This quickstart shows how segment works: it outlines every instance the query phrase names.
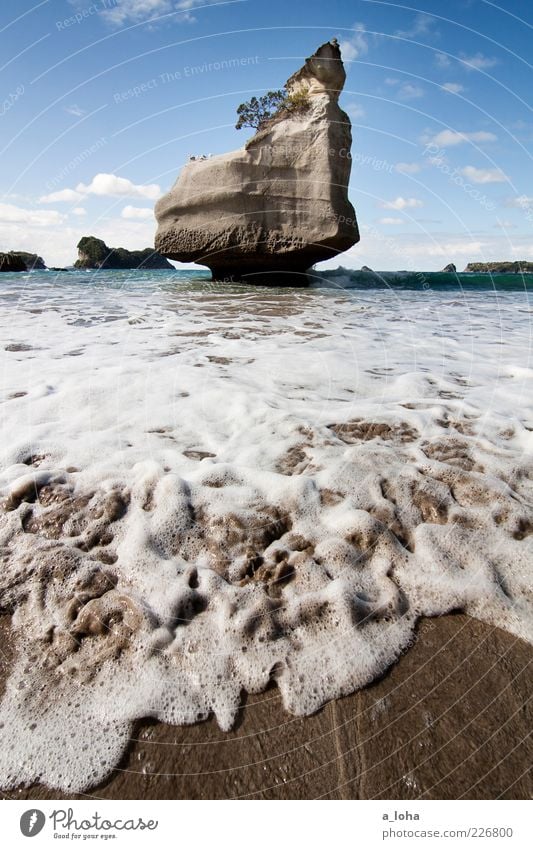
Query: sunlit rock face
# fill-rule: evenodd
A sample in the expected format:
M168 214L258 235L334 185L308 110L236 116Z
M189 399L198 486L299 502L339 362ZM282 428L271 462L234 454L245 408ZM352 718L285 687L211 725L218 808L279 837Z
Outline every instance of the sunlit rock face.
M156 250L171 259L208 265L215 279L238 279L246 275L266 283L271 272L278 283L281 274L287 275L288 282L294 282L314 264L347 250L360 240L356 216L347 191L351 167L351 126L349 117L337 103L346 78L338 42L332 41L321 46L287 82L287 92L303 106L292 110L283 110L261 127L244 149L207 159L192 161L185 165L172 189L155 205L158 227L155 244Z

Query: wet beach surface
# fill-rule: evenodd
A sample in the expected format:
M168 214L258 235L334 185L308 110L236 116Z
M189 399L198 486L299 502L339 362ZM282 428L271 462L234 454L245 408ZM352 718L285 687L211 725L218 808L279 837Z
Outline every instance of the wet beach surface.
M382 679L354 695L330 703L310 718L287 716L275 687L260 696L249 696L231 733L222 733L214 720L190 727L175 727L149 721L137 724L126 756L107 782L82 795L64 795L40 785L4 794L4 798L23 799L220 799L239 798L262 799L530 799L533 791L531 726L533 718L531 702L531 647L497 629L490 628L459 614L421 623L416 643Z

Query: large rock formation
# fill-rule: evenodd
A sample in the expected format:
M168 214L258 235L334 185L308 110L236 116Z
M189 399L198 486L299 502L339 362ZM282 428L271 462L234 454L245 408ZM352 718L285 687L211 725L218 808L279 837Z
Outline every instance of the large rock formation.
M12 253L21 259L25 263L27 271L36 270L46 270L46 265L42 257L33 253L22 251L17 251Z
M334 40L323 45L287 83L289 105L262 125L243 150L185 164L172 190L157 202L155 213L159 224L154 245L160 253L175 260L208 265L215 279L233 279L253 274L252 281L280 281L280 273L290 273L292 282L298 282L294 275L303 273L315 263L330 258L354 245L359 239L355 212L348 198L347 189L351 167L351 124L348 116L337 104L346 76L338 43Z
M11 272L16 272L36 270L45 270L46 266L42 257L28 252L20 251L11 251L8 253L0 253L0 271Z
M85 236L78 242L78 259L75 263L75 268L94 269L105 269L124 270L141 268L148 269L173 269L172 265L162 256L152 249L148 248L142 250L130 251L123 248L109 248L104 241L92 236Z
M23 260L12 253L4 253L0 253L0 272L22 272L27 270L25 262Z

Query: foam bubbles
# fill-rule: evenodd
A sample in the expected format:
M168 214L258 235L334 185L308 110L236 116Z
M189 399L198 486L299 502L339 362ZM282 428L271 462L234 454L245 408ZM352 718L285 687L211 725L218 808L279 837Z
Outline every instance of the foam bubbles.
M126 318L73 327L72 310L84 294L67 287L54 312L42 313L37 327L24 308L1 320L40 347L38 363L21 352L4 372L0 532L2 605L11 612L15 658L0 710L0 784L6 788L39 780L66 791L79 792L102 780L122 758L135 719L148 716L176 724L194 723L214 714L223 730L232 727L244 692L258 693L275 680L288 711L301 716L368 683L385 671L412 642L418 618L458 609L533 642L531 559L533 531L531 440L531 371L521 366L528 326L514 317L497 364L489 345L515 296L505 295L499 313L483 300L438 302L438 322L426 306L427 293L402 293L402 304L417 327L397 321L398 303L386 293L362 310L348 297L305 293L216 295L190 291L171 298L154 287L142 324L129 325ZM483 326L475 331L476 357L469 357L464 346L473 309ZM136 298L126 291L120 295L123 309ZM108 309L120 315L108 290ZM82 355L66 357L75 344ZM94 295L94 313L103 308Z

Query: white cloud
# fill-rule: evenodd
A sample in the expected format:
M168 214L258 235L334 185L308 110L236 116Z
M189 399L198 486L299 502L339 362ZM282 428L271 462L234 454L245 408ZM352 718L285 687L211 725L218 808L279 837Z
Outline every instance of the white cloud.
M158 184L134 184L131 180L106 173L100 173L95 175L89 184L79 183L75 189L68 188L45 195L39 199L39 203L56 203L61 202L76 203L90 195L117 197L139 197L155 201L162 194Z
M72 189L64 189L39 198L40 203L74 202L81 200L84 196L80 192Z
M384 217L379 219L379 223L385 225L391 225L402 224L404 219L392 217Z
M459 172L469 180L475 183L480 184L496 183L507 182L508 179L504 173L498 169L480 169L473 166L466 166Z
M357 119L365 117L366 113L363 107L359 103L352 102L346 106L346 110L353 119Z
M398 162L395 167L396 171L405 174L413 174L418 173L421 169L421 165L417 163Z
M419 98L425 95L424 89L420 86L415 84L407 83L401 84L401 79L387 77L385 80L385 84L392 87L399 86L397 94L398 97L403 100L409 100Z
M56 212L53 219L46 222L38 218L36 223L34 211L22 210L23 215L17 216L19 221L2 222L2 211L0 207L2 243L11 250L26 250L42 256L48 266L66 266L72 264L76 258L76 246L81 237L90 233L103 240L111 247L121 246L131 250L153 246L154 232L154 223L148 220L126 220L118 217L101 221L82 218L77 219L71 218L69 223L68 216L61 216ZM52 215L51 210L43 210L43 215Z
M76 191L84 195L91 194L101 196L122 196L141 197L154 200L160 196L161 192L159 185L155 184L137 185L133 183L128 179L107 173L98 173L92 180L90 184L86 185L81 183L76 186Z
M181 2L177 2L176 5L177 9L181 11L180 15L176 17L176 20L180 22L193 23L198 19L190 12L197 7L203 7L207 5L216 5L220 0L194 0L181 0Z
M480 52L469 56L463 52L457 59L467 70L485 70L493 67L499 63L496 58L486 56ZM449 56L441 52L436 52L434 58L435 63L440 69L445 69L450 67L452 63Z
M22 194L18 193L2 193L0 196L0 201L10 201L14 200L19 202L28 203L30 204L34 202L34 198L27 195Z
M86 215L86 210L82 207L76 207L72 209L72 213L77 216L81 217Z
M458 94L464 91L464 86L458 83L449 82L442 85L442 89L450 93L454 94Z
M111 23L118 26L154 21L161 17L178 22L191 22L196 21L191 12L195 7L211 5L210 0L115 0L115 3L101 12L102 16Z
M514 208L527 209L533 205L533 196L522 195L514 198L509 198L505 201L504 205L509 208Z
M29 226L44 227L52 225L60 224L65 220L65 216L54 210L44 210L23 208L10 204L0 203L0 222L7 223L23 224Z
M390 209L400 211L406 209L418 208L423 206L423 202L421 200L414 198L404 198L400 196L391 201L384 201L380 203L380 206L385 209Z
M458 267L464 267L468 261L499 261L504 257L510 259L521 259L533 255L533 243L531 232L525 234L520 231L498 232L493 229L491 220L486 232L467 233L463 231L445 231L433 229L428 234L423 227L415 234L402 226L395 229L374 223L366 225L362 220L361 227L364 239L341 258L343 265L360 268L363 264L378 270L438 270L450 262L456 262ZM339 266L339 257L327 263L332 267Z
M408 83L406 83L399 88L398 93L398 97L403 100L408 100L417 99L424 96L424 89L420 86Z
M485 70L493 67L498 64L498 60L492 57L488 57L479 52L474 55L468 56L462 53L459 61L469 70Z
M435 54L435 64L440 68L446 68L451 65L451 61L449 57L445 54L439 52Z
M506 220L502 220L497 223L498 224L493 225L495 229L516 229L517 225L514 223L510 221Z
M348 61L352 61L368 53L368 44L365 35L365 28L363 24L357 22L353 29L353 34L340 42L340 47L343 60Z
M440 147L446 147L455 146L467 142L475 142L473 143L495 141L497 137L492 133L484 131L474 132L468 132L464 133L451 130L444 130L432 137L424 138L428 143Z
M466 241L446 242L442 244L434 245L420 246L419 253L421 254L425 253L430 256L435 257L448 257L452 255L459 256L466 256L468 257L481 255L486 245L483 241L467 240ZM418 248L413 247L416 254Z
M400 30L396 31L395 35L408 39L414 38L420 35L428 35L433 28L434 20L431 16L421 13L415 16L412 26L407 30L404 31Z
M145 21L159 16L171 13L174 9L175 4L169 0L117 0L116 4L102 11L102 16L114 24L120 25Z
M154 214L152 208L145 208L135 207L131 205L126 205L123 209L121 213L121 217L125 219L148 219L153 218Z

